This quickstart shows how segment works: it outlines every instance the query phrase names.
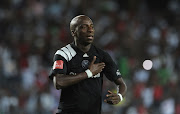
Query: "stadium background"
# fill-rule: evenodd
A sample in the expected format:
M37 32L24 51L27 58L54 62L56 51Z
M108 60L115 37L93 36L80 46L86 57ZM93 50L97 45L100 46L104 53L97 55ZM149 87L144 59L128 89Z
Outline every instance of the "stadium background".
M103 114L180 114L180 78L179 80L180 72L180 0L115 0L1 0L0 3L0 114L50 114L55 112L58 104L59 96L59 92L55 90L52 84L48 79L48 74L52 64L53 56L56 50L72 41L69 29L69 23L72 18L77 15L82 14L88 15L93 20L95 27L95 44L104 49L111 55L116 62L128 87L127 95L123 102L115 106L104 104L103 102L102 109ZM105 79L103 89L103 97L107 90L117 91L115 85L111 82ZM143 69L142 64L145 59L149 59L153 61L153 68L147 71Z

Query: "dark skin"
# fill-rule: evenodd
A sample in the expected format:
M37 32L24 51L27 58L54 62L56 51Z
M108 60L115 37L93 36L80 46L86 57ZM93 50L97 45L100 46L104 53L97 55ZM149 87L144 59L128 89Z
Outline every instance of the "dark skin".
M92 20L88 17L83 15L73 18L70 24L71 33L74 38L75 44L80 50L84 52L88 52L94 39L94 29ZM59 89L65 88L74 84L78 83L83 80L88 78L87 74L84 72L83 72L76 75L69 75L59 74L55 75L56 79L56 88ZM89 66L89 70L92 72L93 76L94 76L99 73L104 69L105 65L105 63L104 62L95 64L96 57L95 55L92 61ZM120 98L117 94L110 91L108 91L107 97L104 101L110 104L117 104L120 102ZM115 82L119 89L119 93L123 96L125 95L127 87L122 78L118 78Z

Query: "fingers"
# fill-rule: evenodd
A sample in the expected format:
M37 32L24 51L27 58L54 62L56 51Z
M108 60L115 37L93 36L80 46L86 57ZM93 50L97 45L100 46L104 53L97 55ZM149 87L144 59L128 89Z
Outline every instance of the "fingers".
M105 95L107 96L107 100L119 100L119 96L117 95Z
M92 61L91 64L95 64L94 63L96 60L96 56L94 56Z
M112 104L118 104L120 102L116 100L111 100Z
M101 71L104 69L105 65L105 63L101 62L103 63L100 63L94 64L94 67L97 71L97 73L103 72Z
M115 93L114 93L109 90L108 89L108 94L105 96L108 98L103 101L109 104L118 104L120 101L119 96Z
M117 100L109 100L105 99L104 102L106 102L106 103L114 105L119 103L119 101Z
M92 61L91 64L94 64L96 60L96 58L98 57L94 56ZM103 62L101 63L97 63L98 66L105 66L105 63Z
M109 97L116 96L116 94L112 92L109 90L108 89L108 94L105 96Z
M104 69L105 65L105 63L101 62L103 63L99 63L96 65L100 68L98 69L102 69L100 70Z
M108 93L112 94L113 92L112 93L109 89L108 92Z
M103 63L98 63L98 66L101 67L105 67L105 63L101 62Z
M103 68L104 70L105 64L106 63L99 63L98 66L100 70L101 68L101 72Z
M98 63L95 64L95 62L97 58L98 57L94 56L92 61L89 66L89 68L93 75L94 76L99 73L102 72L105 66L105 63L104 62Z

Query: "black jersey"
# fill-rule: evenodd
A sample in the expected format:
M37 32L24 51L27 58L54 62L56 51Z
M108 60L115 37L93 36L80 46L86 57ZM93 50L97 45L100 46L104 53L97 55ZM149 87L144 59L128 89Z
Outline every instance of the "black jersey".
M59 106L58 108L63 111L72 113L73 112L79 112L87 114L100 114L101 112L102 94L103 74L104 73L107 78L112 81L114 81L121 77L121 75L118 69L116 64L113 61L109 54L93 45L92 44L90 50L86 53L83 52L79 49L72 43L67 45L56 52L54 58L54 64L50 74L50 79L53 79L53 76L58 73L61 74L71 75L75 75L79 73L84 72L87 70L89 65L93 59L94 56L96 56L96 60L95 63L97 63L104 62L106 65L102 72L91 78L86 79L78 83L68 87L62 89L61 92L61 96Z

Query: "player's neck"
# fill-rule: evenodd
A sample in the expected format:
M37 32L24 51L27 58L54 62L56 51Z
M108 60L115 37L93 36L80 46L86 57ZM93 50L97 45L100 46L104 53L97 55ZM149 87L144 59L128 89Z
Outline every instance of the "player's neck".
M91 44L85 45L83 45L79 43L75 42L75 44L79 49L85 53L89 51L91 47Z

